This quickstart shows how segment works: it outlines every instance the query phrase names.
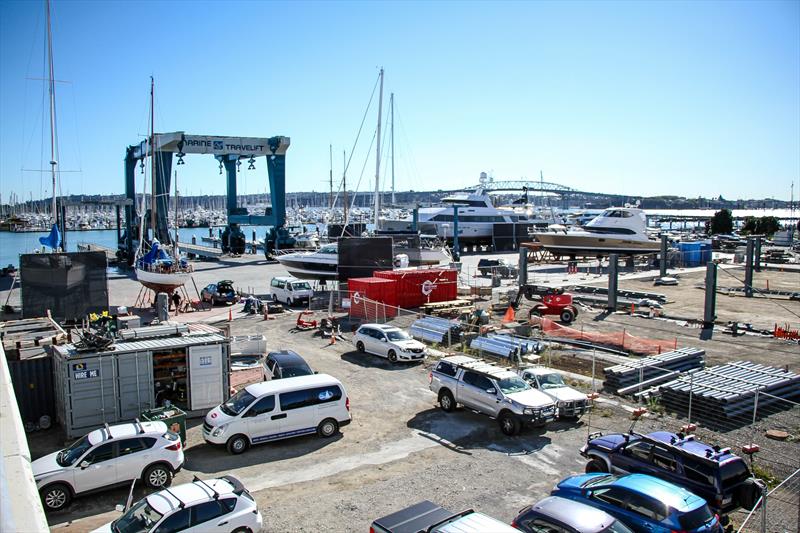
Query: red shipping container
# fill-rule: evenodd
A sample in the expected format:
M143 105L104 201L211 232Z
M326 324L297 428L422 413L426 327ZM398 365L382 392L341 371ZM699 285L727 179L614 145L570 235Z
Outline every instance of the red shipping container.
M397 316L396 281L374 277L352 278L348 281L348 295L350 299L350 316L372 320Z
M408 268L388 271L378 271L373 274L378 278L397 280L396 299L398 307L409 309L419 307L426 303L457 300L457 273L456 269L428 268Z

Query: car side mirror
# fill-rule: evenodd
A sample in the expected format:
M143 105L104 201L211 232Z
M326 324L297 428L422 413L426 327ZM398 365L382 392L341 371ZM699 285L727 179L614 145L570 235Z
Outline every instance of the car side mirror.
M381 338L381 342L388 342L386 338L384 337L385 338Z
M80 468L83 469L87 468L92 464L88 462L90 461L85 460L80 463Z
M116 504L115 507L115 511L121 513L125 512L125 506L121 504Z
M497 390L493 387L491 387L485 390L489 394L496 394L497 392Z

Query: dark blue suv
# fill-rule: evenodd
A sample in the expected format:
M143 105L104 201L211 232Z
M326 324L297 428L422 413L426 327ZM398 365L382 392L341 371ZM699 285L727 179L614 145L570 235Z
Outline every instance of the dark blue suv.
M751 510L761 495L761 487L752 476L749 468L742 458L732 453L729 448L722 449L697 441L693 435L686 436L665 431L660 431L643 435L635 432L603 435L599 433L590 435L587 443L581 450L580 454L590 460L586 467L586 473L605 472L615 474L638 473L649 474L679 485L706 500L711 508L724 515L740 507Z

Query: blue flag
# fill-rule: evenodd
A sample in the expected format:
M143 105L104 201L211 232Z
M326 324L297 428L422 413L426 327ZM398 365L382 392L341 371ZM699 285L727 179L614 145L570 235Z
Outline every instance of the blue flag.
M39 238L40 244L47 246L55 250L61 245L61 236L57 225L53 224L51 231L48 236Z

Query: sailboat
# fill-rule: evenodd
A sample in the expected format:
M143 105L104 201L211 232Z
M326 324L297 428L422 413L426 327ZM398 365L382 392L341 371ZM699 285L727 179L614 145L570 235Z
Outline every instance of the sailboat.
M155 232L157 216L156 207L156 137L154 131L154 81L151 76L150 107L150 129L148 142L149 146L151 179L150 218L153 235L149 251L144 252L144 210L145 194L142 195L142 204L139 235L140 239L135 261L135 269L137 280L144 286L157 292L165 292L170 294L191 280L192 268L185 259L180 258L180 253L178 243L178 228L176 223L175 233L176 237L172 256L168 251L155 237ZM177 181L176 184L176 212L178 207L177 194Z

